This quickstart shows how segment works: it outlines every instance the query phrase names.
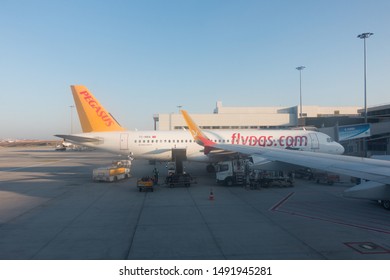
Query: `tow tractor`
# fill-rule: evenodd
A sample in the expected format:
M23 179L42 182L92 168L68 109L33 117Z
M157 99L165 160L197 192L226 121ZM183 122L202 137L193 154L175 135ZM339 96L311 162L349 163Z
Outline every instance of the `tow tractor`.
M154 187L154 183L153 179L147 176L146 177L142 177L142 178L137 180L137 186L139 190L139 192L145 191L149 191L153 192L154 190L153 185Z

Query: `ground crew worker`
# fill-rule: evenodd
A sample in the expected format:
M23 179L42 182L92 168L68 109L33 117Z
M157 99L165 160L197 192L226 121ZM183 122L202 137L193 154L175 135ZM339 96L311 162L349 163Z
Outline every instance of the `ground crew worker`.
M153 172L154 180L153 180L155 184L158 184L159 171L158 170L156 167L154 167Z

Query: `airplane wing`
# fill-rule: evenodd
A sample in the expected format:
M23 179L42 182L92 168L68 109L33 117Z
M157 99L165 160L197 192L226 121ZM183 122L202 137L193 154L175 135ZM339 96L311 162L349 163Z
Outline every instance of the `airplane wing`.
M331 172L343 174L355 177L378 182L386 184L390 184L390 161L362 158L349 156L328 154L292 150L262 147L255 147L240 145L214 144L214 148L222 149L252 156L259 156L270 160L277 161L319 169Z
M232 144L219 144L212 141L205 136L197 125L192 120L186 111L182 110L183 116L191 132L198 144L203 145L206 154L215 149L234 152L249 156L261 157L269 160L276 161L309 167L351 176L372 181L374 182L367 182L349 189L345 193L346 196L352 197L383 200L382 199L390 200L390 161L374 159L362 158L341 155L327 154L267 147L256 147Z
M65 139L72 143L78 144L89 143L94 143L98 144L102 142L102 139L96 138L87 137L72 135L54 135L54 136Z

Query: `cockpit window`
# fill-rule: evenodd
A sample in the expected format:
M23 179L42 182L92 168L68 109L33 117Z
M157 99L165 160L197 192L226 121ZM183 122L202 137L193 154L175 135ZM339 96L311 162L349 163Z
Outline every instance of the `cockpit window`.
M327 140L328 143L334 142L334 140L330 137L328 137Z

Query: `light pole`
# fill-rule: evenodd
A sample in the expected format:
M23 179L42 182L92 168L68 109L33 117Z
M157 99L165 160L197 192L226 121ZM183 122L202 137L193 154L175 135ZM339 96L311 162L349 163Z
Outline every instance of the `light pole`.
M358 35L357 37L364 40L364 113L365 123L367 123L367 101L366 84L366 38L369 38L374 33L366 32L368 33L363 33Z
M298 70L299 70L300 76L300 110L299 117L302 118L302 83L301 74L302 70L306 68L305 66L300 66L295 68Z
M76 106L72 105L68 107L70 107L70 119L71 117L70 122L70 133L73 134L73 108Z

